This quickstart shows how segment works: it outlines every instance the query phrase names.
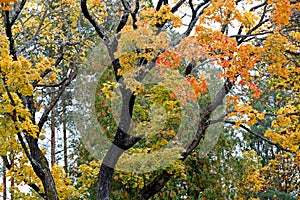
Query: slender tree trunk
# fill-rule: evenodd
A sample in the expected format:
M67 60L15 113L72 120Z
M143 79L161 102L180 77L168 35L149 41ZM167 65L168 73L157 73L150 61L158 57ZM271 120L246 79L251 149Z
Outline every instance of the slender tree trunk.
M11 193L10 191L11 196L11 200L14 200L14 188L13 190L14 186L14 175L12 175L11 178L11 183L10 188L11 186ZM14 156L12 156L11 161L12 170L14 167L13 168L14 165Z
M11 188L15 187L14 186L14 177L11 177ZM14 191L12 188L11 193L11 200L14 200Z
M41 180L45 191L46 200L59 200L58 195L56 189L54 180L51 171L50 171L48 162L38 145L38 139L31 136L24 134L29 147L30 151L28 151L27 146L20 133L18 133L18 137L21 143L22 147L26 153L26 154L29 159L35 173ZM17 52L14 45L14 39L13 35L12 28L18 16L15 14L15 20L11 21L10 18L10 11L3 11L5 29L5 33L8 38L9 42L10 55L11 55L14 61L18 60L17 56ZM29 109L32 115L33 113L32 120L33 124L35 124L34 116L35 110L34 106ZM19 9L22 10L25 5L27 1L26 0L22 0ZM12 176L11 183L11 187L15 186L14 185L14 180ZM13 193L11 195L11 200L14 200ZM13 159L11 164L13 167ZM25 108L27 106L24 104ZM48 118L48 115L45 117ZM22 99L22 95L20 98Z
M67 127L66 114L67 116L66 111L66 104L65 97L62 98L63 113L63 117L62 121L63 125L63 151L64 165L64 169L67 174L68 172L68 155L67 148L68 150L67 145Z
M55 155L56 137L55 133L56 129L55 124L56 116L55 107L54 107L51 112L51 166L55 166L54 165L56 161Z
M64 165L64 169L67 174L68 172L68 160L67 145L67 134L66 123L64 119L63 124L63 149Z
M6 168L4 160L3 163L2 170L3 176L3 180L2 178L3 182L3 200L6 200L7 196L7 192L5 191L7 191L6 178Z
M55 162L55 118L53 113L52 112L51 119L51 166L54 166Z

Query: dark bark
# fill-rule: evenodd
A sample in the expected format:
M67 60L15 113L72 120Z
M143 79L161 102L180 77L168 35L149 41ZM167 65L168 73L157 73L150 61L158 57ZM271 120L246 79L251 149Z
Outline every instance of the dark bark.
M97 199L102 200L109 200L110 198L110 194L111 182L114 171L114 169L109 167L105 165L101 165L100 170L100 174L99 172L98 178L97 195Z
M63 151L64 165L64 169L67 174L68 172L68 157L67 148L68 150L67 145L67 130L66 113L66 105L64 97L63 100L63 121L62 119L63 127Z
M10 161L12 168L13 171L14 161L14 152L12 152L9 157L10 157ZM13 174L10 178L10 186L12 189L15 185L15 182ZM9 190L11 191L10 194L10 199L13 200L14 200L14 190Z
M56 138L56 134L55 119L55 108L53 108L51 114L51 123L50 127L51 129L51 166L55 166L54 165L56 161L55 154Z
M103 160L100 169L98 176L97 195L97 199L102 200L110 200L110 195L111 183L114 171L115 166L123 152L128 149L132 147L140 138L134 136L130 138L128 131L130 127L135 97L129 89L126 89L125 84L121 85L122 101L122 108L120 120L118 128L116 132L114 140L112 145ZM122 84L122 81L119 82Z
M48 162L46 158L43 154L38 146L37 139L32 137L33 136L26 136L26 140L30 149L30 155L28 151L26 154L30 161L34 171L38 177L39 177L42 182L45 192L45 199L50 200L59 200L58 195L56 189L55 183L51 172L49 166ZM22 146L24 149L23 145Z
M112 177L114 172L114 168L116 164L123 152L133 146L141 138L137 137L132 137L127 133L130 126L131 118L135 97L126 87L122 80L122 76L118 75L118 71L121 67L118 59L114 59L114 53L117 49L118 43L116 39L111 43L102 31L101 27L89 12L86 4L86 0L81 0L81 5L82 11L87 20L93 25L100 38L102 38L107 47L112 60L113 60L112 65L113 65L116 79L119 83L123 101L121 116L120 122L112 145L105 157L102 163L98 177L98 185L97 190L98 194L97 199L102 200L109 200ZM218 105L222 104L223 99L234 84L227 82L226 83L216 99L210 104L207 107L201 114L200 124L198 128L197 135L183 154L183 161L190 154L192 150L196 148L203 136L209 124L208 121L212 112L215 110ZM163 187L173 175L163 171L160 175L155 178L152 183L143 188L139 195L139 199L148 199L160 191ZM175 46L185 37L189 35L195 26L199 17L208 6L211 1L206 0L195 7L191 3L192 17L185 32L177 40L172 42L171 46ZM122 3L124 8L124 12L118 25L117 32L121 31L121 30L128 19L130 8L125 0ZM171 12L176 12L183 3L187 1L181 0L171 9ZM169 2L165 0L159 0L156 9L159 10L163 5ZM160 24L156 24L157 29L157 35L162 29L167 22L164 22ZM134 22L136 21L135 17L137 10L135 9L131 14ZM186 71L186 75L190 74L193 66L189 66ZM145 74L135 78L139 81L141 81L145 75ZM148 68L150 66L154 66L155 58L153 63L153 65L148 64ZM138 7L138 0L137 2L136 7Z
M140 200L146 200L152 197L153 196L164 187L165 184L171 179L173 175L168 173L167 171L163 171L160 175L155 178L150 184L139 193L138 198Z
M97 195L97 199L102 200L109 200L110 198L110 193L111 183L114 171L114 168L117 162L121 155L124 151L116 146L114 145L113 144L104 158L102 164L100 168L100 171L98 175Z
M198 127L197 133L195 137L191 142L184 153L182 153L182 159L180 160L184 161L190 154L199 144L199 143L204 136L205 132L209 125L209 119L212 112L220 105L222 105L223 101L223 100L228 93L232 88L233 87L233 83L227 80L224 85L218 93L215 99L204 109L202 113L200 113L201 118ZM138 199L142 200L146 200L150 198L160 191L163 187L173 176L173 174L170 174L166 171L164 171L159 175L149 184L142 189L138 196Z
M58 196L53 178L47 160L43 154L38 146L38 139L34 138L26 133L25 132L25 137L30 150L30 152L20 132L19 131L17 135L23 149L31 164L35 173L39 177L42 182L45 192L45 199L50 200L59 200ZM14 16L12 16L12 20L10 21L10 11L4 11L4 22L6 34L7 38L8 36L10 54L15 62L18 60L16 51L15 46L15 42L13 38L12 31L12 27L22 10L27 0L23 0L20 5ZM35 108L33 102L29 101L29 104L27 105L27 101L23 101L25 107L27 107L30 113L35 113ZM10 98L12 105L15 106L14 100L13 99L8 88L5 88L7 93ZM18 122L17 121L16 113L14 111L12 118L14 122ZM26 99L30 100L30 97L26 97L18 94L20 99ZM32 188L37 191L39 191L35 185ZM31 118L32 122L35 123L34 118ZM15 184L14 183L13 177L11 184ZM13 199L13 195L12 193L11 199ZM44 117L45 119L45 114Z

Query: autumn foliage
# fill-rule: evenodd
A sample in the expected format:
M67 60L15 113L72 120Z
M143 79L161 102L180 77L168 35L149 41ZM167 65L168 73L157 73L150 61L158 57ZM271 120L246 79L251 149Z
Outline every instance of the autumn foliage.
M0 34L0 152L6 172L1 175L10 181L10 195L16 199L160 199L179 199L183 197L190 199L257 199L274 191L273 199L277 194L283 194L295 199L299 198L300 134L300 104L299 100L300 84L300 33L299 28L300 2L292 0L229 0L127 1L73 0L51 1L1 0L2 8ZM61 117L52 115L63 104L62 97L68 92L75 94L76 84L83 76L92 79L95 68L102 73L97 85L94 99L84 99L85 103L95 105L95 115L101 127L98 133L91 134L88 143L71 143L70 150L74 164L71 171L67 171L68 166L60 166L59 162L49 167L47 142L52 116L59 130ZM97 136L102 131L111 143L110 148L100 152L105 156L98 160L84 147L92 144L96 153L102 144ZM76 120L69 119L68 124L75 124L69 131L77 139L83 136L76 132ZM84 119L84 105L78 110L74 107L67 112L79 114ZM24 184L29 188L30 193L19 190ZM75 97L76 101L69 101L70 107L79 102ZM2 183L3 195L7 185Z

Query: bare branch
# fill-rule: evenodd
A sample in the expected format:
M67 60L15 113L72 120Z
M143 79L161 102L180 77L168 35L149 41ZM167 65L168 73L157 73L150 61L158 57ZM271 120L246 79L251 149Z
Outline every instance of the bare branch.
M48 84L50 85L44 84L37 84L36 87L57 87L61 86L64 82L68 80L67 76L66 78L65 78L60 82L56 84Z
M270 144L275 146L279 149L284 151L291 152L290 150L283 148L280 144L272 142L272 141L265 137L260 134L253 131L249 128L244 125L239 125L239 127L245 130L251 134L257 137ZM236 125L236 122L227 120L225 120L225 123L232 124L232 125Z
M12 26L10 22L10 17L9 13L11 12L8 11L3 11L4 15L4 20L6 35L8 37L9 43L10 54L15 62L16 60L17 62L17 57L16 50L14 45L14 41L12 33Z
M160 8L161 8L164 3L164 5L168 4L168 0L160 0L157 2L156 11L160 10Z
M266 6L267 2L268 1L264 1L263 3L255 6L250 9L249 11L253 11L261 7Z
M266 0L265 2L259 7L264 6L262 15L261 16L260 21L246 33L246 35L250 35L251 34L265 23L271 20L268 18L269 19L265 19L265 18L267 11L267 7L268 5ZM240 44L245 41L245 40L247 36L243 37L238 41L238 44ZM255 10L254 8L253 10Z
M48 11L49 10L45 10L41 18L40 17L40 21L38 27L36 31L32 36L29 42L26 43L28 44L23 45L23 47L18 51L20 52L24 51L26 49L31 45L32 45L33 42L39 34L41 30L42 25L43 25L47 15ZM23 37L26 38L26 36ZM30 19L29 17L28 20ZM24 29L25 31L25 28Z
M244 38L256 36L259 36L273 33L273 31L266 31L262 32L253 34L247 34L243 35L239 34L235 35L230 35L230 37L235 38L233 37L238 38Z
M44 124L47 120L49 116L49 114L58 101L65 90L66 88L76 76L77 74L76 70L77 66L76 65L79 58L81 52L78 52L73 61L73 64L72 69L69 76L64 82L61 86L57 92L57 94L53 99L49 105L47 106L42 115L39 122L38 123L39 130L41 130Z

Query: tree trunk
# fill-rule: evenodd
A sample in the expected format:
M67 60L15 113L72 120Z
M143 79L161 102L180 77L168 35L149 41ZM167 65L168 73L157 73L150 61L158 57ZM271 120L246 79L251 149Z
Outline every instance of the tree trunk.
M34 171L38 177L39 177L42 182L45 192L46 200L59 200L54 180L51 172L49 166L49 164L46 158L43 154L38 146L37 139L32 137L33 136L26 136L26 138L28 145L30 149L30 154L26 154L30 156L30 158L29 159L33 168Z
M65 172L68 173L68 155L67 148L68 150L67 143L67 122L66 117L67 119L66 106L66 100L64 95L62 98L63 114L62 122L63 126L63 152L64 168Z
M53 113L52 112L51 121L51 166L54 166L55 162L55 118Z
M138 140L133 137L129 140L130 136L128 133L130 127L135 97L132 92L123 85L123 88L120 89L122 94L122 108L119 125L117 130L115 136L113 143L110 148L103 160L98 177L97 194L97 200L109 200L110 196L111 183L114 170L115 166L123 152L133 146Z
M3 161L2 171L3 175L3 200L6 200L7 196L7 192L5 191L7 191L6 178L6 167L4 159Z
M100 171L98 177L97 195L97 199L100 200L109 200L110 198L110 194L111 182L114 171L114 169L107 166L103 164L102 164L100 168Z
M11 191L10 189L11 193L10 191L11 198L9 199L14 200L14 188L13 190L14 184L14 175L11 176L11 182L10 180L11 186L10 184ZM14 162L14 156L12 156L11 161L12 170L13 170Z
M51 128L51 166L55 166L54 165L56 161L55 156L55 147L56 143L55 141L56 137L55 132L56 131L55 122L56 119L54 118L56 117L55 114L56 114L55 111L55 107L54 107L51 112L51 123L50 121L51 125L50 124Z
M67 145L67 130L66 125L66 121L64 118L63 123L63 149L64 165L64 169L67 174L68 172L68 160Z

